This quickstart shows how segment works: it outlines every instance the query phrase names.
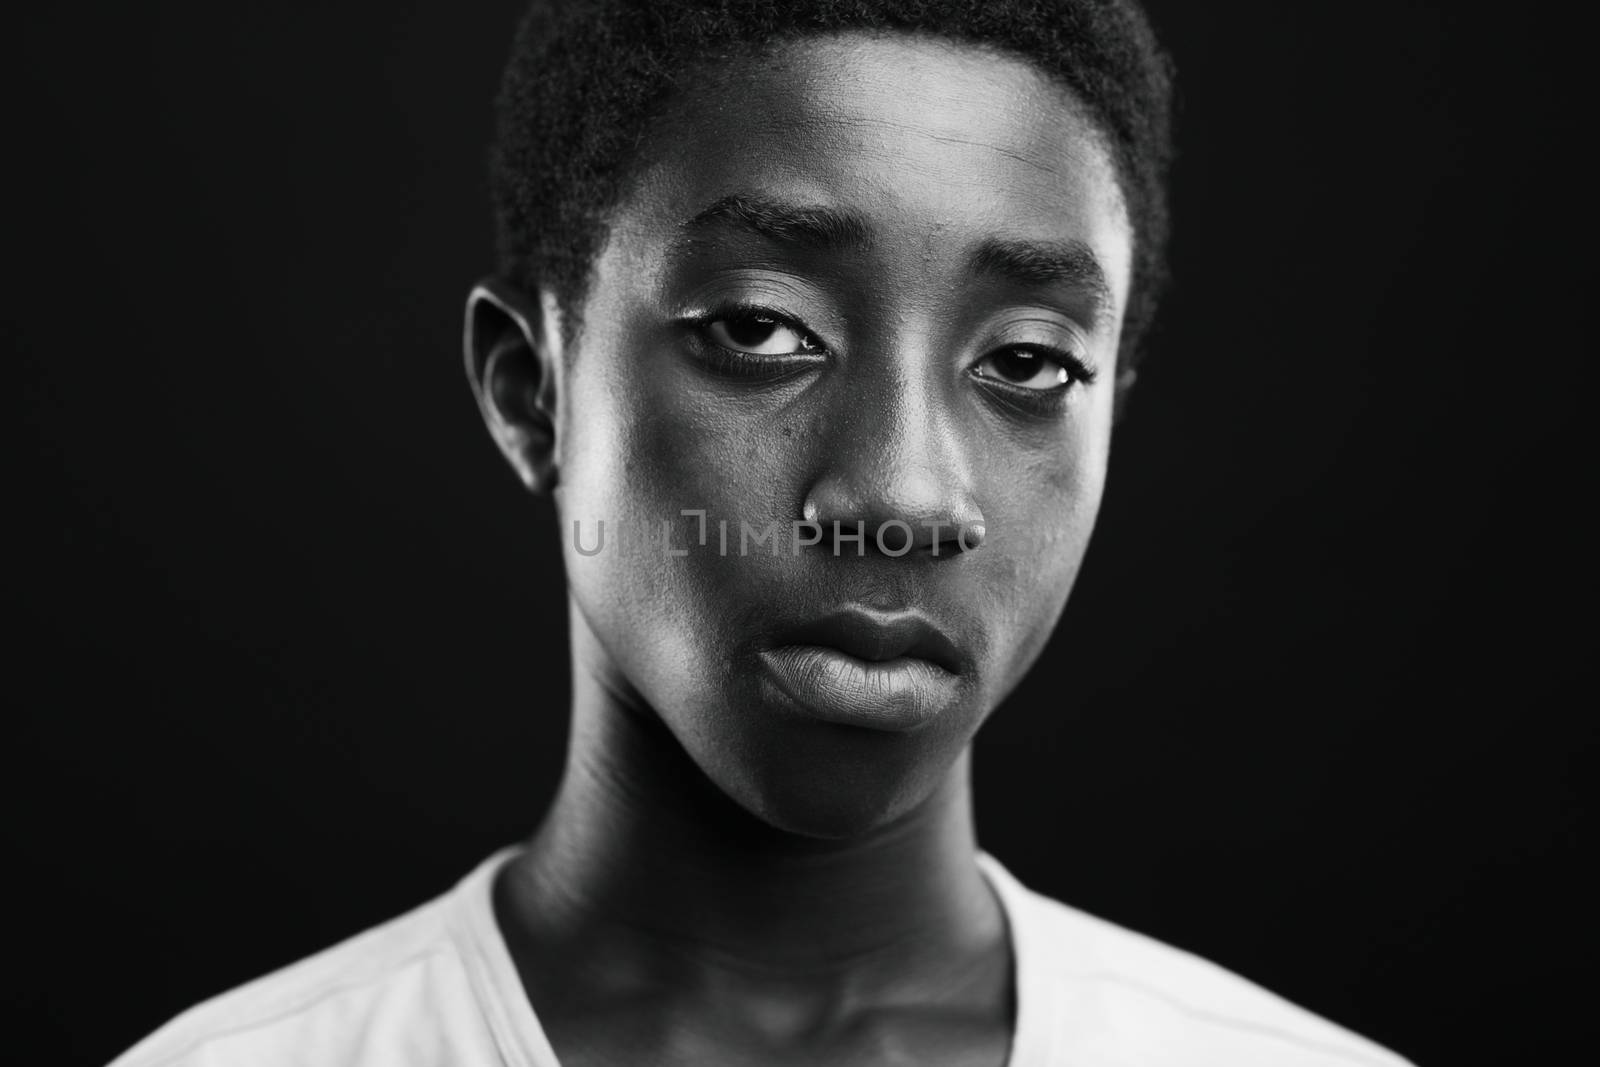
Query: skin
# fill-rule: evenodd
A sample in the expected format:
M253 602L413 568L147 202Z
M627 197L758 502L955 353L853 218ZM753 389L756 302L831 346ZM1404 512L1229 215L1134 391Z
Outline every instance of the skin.
M530 849L497 884L497 912L529 996L563 1063L1004 1063L1013 1030L1012 956L1002 913L976 865L968 771L972 736L1039 655L1069 595L1096 517L1106 470L1133 242L1115 175L1098 135L1068 92L1021 60L928 38L852 34L797 42L690 89L655 126L597 263L576 346L563 348L560 305L485 282L469 301L468 366L491 433L530 488L555 494L569 581L575 704L566 776ZM821 720L786 694L762 659L796 625L849 604L874 612L916 611L945 634L953 655L930 713L912 730L865 725ZM917 532L905 555L822 544L719 553L715 525L805 519L875 530L899 517ZM685 234L684 223L727 198L849 212L860 225L849 245L822 249L753 232L746 218L721 216ZM1029 281L972 271L971 252L995 239L1084 251L1104 279L1099 293L1079 275ZM615 526L669 520L678 556L656 550L578 552L572 525L591 549L599 519ZM728 304L756 304L793 322L793 328L724 315ZM1094 375L1043 391L1075 359ZM745 349L792 356L731 357L714 346L756 340ZM685 508L707 511L712 533L704 546Z

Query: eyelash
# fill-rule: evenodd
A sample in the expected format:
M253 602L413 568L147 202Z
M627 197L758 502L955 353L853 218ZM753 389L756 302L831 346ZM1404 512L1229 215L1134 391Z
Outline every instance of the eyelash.
M827 349L815 335L792 317L766 306L743 302L718 306L703 314L686 319L703 359L714 372L731 377L744 378L780 378L815 363L817 356L825 354ZM817 346L819 352L784 355L754 355L731 349L712 340L707 335L707 327L716 322L752 318L769 320L808 339Z
M737 378L780 378L814 364L816 355L826 354L827 348L814 334L791 316L767 306L736 301L684 320L691 327L702 357L714 373ZM1074 383L1087 387L1095 382L1098 371L1071 352L1042 345L1022 343L1004 346L986 353L981 360L1004 351L1030 352L1058 363L1068 372L1069 381L1062 387L1045 390L1026 389L990 376L973 375L1020 407L1033 412L1053 412L1061 409ZM820 351L816 353L758 356L733 350L710 339L705 332L712 323L750 318L769 320L810 340Z
M1098 375L1097 370L1071 352L1042 345L1021 343L1001 346L986 353L979 362L1001 353L1011 351L1033 353L1057 363L1067 371L1069 381L1060 387L1049 389L1028 389L988 375L972 374L987 387L998 393L1009 403L1029 413L1052 414L1063 409L1075 383L1086 388L1094 383Z

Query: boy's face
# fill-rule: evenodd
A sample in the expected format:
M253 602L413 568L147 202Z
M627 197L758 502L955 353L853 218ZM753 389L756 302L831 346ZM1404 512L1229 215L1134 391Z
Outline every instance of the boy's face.
M723 66L714 89L690 89L653 129L645 169L616 214L583 314L584 331L560 378L557 417L558 510L576 624L606 685L660 716L700 768L739 804L775 826L811 835L850 836L885 824L931 794L978 728L1039 655L1071 589L1095 520L1107 465L1118 338L1130 277L1131 236L1115 175L1099 138L1067 93L1023 61L917 37L849 35L792 43L772 58ZM810 517L866 530L865 554L852 542L795 545L794 523ZM673 556L658 543L664 520L672 526ZM778 544L753 540L776 526Z

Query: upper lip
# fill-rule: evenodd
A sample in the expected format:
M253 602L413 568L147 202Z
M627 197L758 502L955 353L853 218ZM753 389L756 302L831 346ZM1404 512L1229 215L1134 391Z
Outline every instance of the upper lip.
M878 662L904 657L921 658L953 673L960 672L962 658L957 646L941 629L925 616L912 611L884 612L852 605L784 631L779 642L784 645L815 645L832 647L863 660Z

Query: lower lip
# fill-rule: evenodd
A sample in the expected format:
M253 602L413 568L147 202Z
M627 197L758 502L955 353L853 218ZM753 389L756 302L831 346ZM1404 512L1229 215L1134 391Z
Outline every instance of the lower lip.
M824 721L892 732L908 732L927 725L957 696L958 676L924 659L905 657L884 661L867 661L826 646L799 645L782 647L761 653L761 658L777 687L811 717Z

